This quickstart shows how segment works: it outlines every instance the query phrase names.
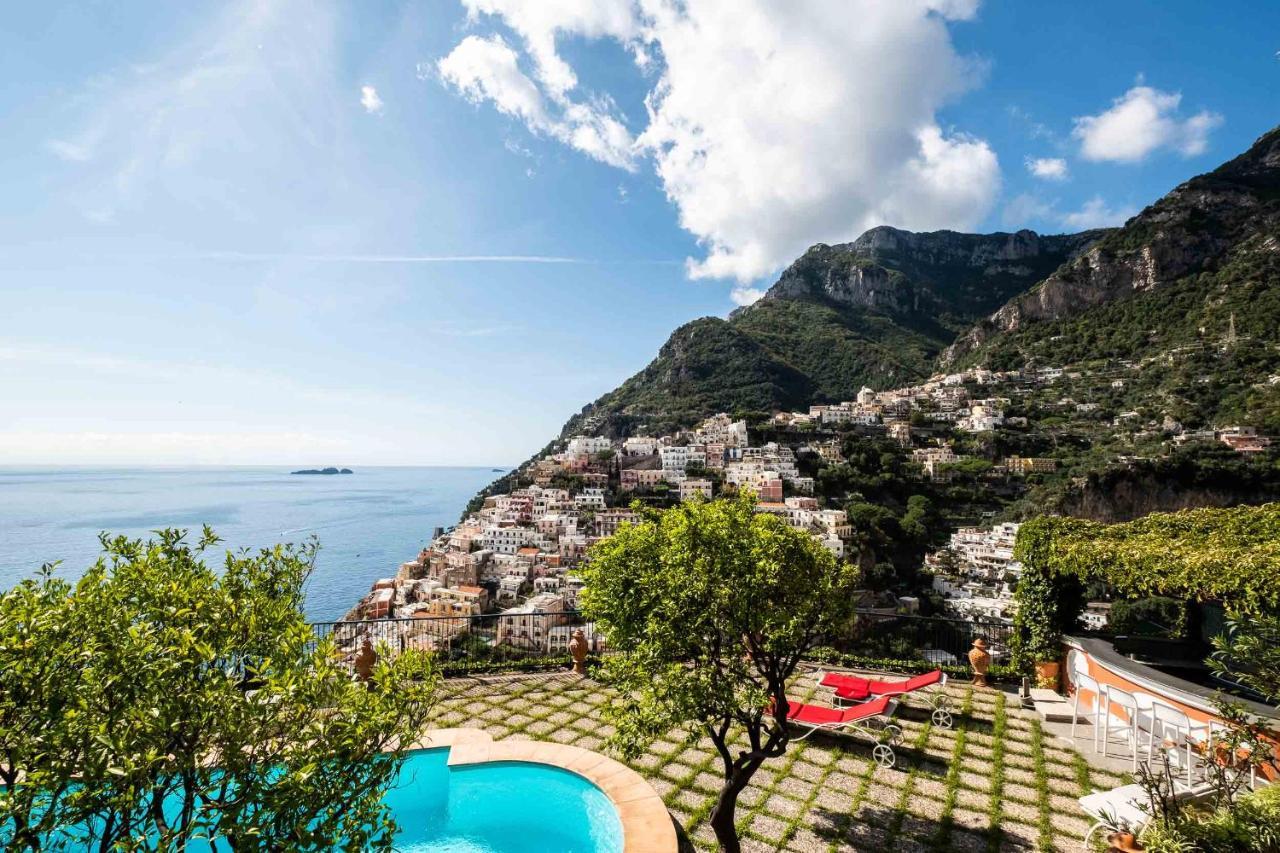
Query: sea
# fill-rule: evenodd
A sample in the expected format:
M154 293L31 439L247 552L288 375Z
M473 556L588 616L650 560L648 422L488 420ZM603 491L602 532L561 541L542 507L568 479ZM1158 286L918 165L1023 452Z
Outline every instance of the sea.
M59 562L58 574L74 581L100 554L99 532L146 538L151 531L166 527L189 528L191 542L198 540L202 524L209 524L222 539L212 563L221 564L222 549L258 548L317 538L321 547L306 592L306 614L311 621L339 620L379 578L393 576L400 564L414 557L430 540L435 527L456 524L470 497L501 474L491 467L358 467L349 475L292 475L288 467L112 468L68 467L0 467L0 591L35 573L43 563Z

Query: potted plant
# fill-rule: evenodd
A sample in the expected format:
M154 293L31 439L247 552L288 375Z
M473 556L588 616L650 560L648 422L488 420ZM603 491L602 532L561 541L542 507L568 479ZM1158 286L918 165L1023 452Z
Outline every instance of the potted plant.
M1048 577L1025 573L1018 585L1019 608L1014 620L1015 632L1012 640L1015 664L1024 671L1034 668L1037 686L1055 690L1059 689L1062 651L1063 615L1059 607L1062 592Z
M1143 851L1143 847L1138 841L1132 827L1125 821L1119 818L1114 810L1104 810L1099 816L1102 823L1102 828L1108 832L1105 837L1110 850L1118 850L1127 853L1134 851Z

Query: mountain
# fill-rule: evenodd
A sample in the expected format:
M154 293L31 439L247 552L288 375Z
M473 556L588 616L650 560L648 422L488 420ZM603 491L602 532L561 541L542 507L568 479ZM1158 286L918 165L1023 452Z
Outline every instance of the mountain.
M1098 241L1026 293L1011 300L983 322L973 327L944 355L943 364L955 362L993 338L1002 336L1001 347L1018 338L1009 334L1040 325L1021 341L1031 342L1042 332L1059 332L1043 325L1075 317L1090 309L1128 298L1154 294L1192 275L1226 273L1246 277L1251 270L1262 273L1280 250L1280 127L1262 136L1247 152L1209 173L1192 178ZM1248 269L1230 269L1241 264Z
M1171 415L1202 422L1238 418L1273 431L1280 430L1280 385L1270 379L1280 372L1276 346L1280 322L1280 134L1280 127L1260 137L1248 151L1209 173L1188 180L1119 228L1102 237L1025 293L1016 296L961 335L939 358L939 368L981 364L997 369L1034 364L1082 363L1103 360L1130 360L1151 364L1130 396L1134 403L1159 399Z
M583 431L621 437L640 429L661 430L690 424L713 412L769 411L849 398L864 385L881 388L912 383L931 374L936 356L966 328L1074 257L1108 232L1094 231L1076 235L1042 236L1030 231L978 235L949 232L915 233L879 226L850 243L814 246L788 268L758 303L735 311L728 319L703 318L679 327L646 368L584 409L565 426L562 437Z
M1119 228L1048 237L1029 231L981 235L950 232L913 233L890 227L873 228L848 244L816 244L785 270L761 300L722 319L702 318L679 328L645 369L583 409L567 423L561 437L584 431L614 436L683 426L714 412L767 411L851 398L862 385L879 388L912 384L940 370L982 364L995 369L1113 360L1159 360L1129 396L1134 403L1157 398L1165 414L1198 422L1224 417L1249 420L1280 431L1280 383L1256 387L1280 370L1274 346L1280 318L1280 182L1280 130L1266 133L1245 153L1209 173L1190 179Z
M1119 228L1072 235L916 233L885 227L872 229L849 244L815 245L783 272L761 300L724 318L701 318L678 328L650 365L570 419L560 437L585 433L622 437L642 431L661 435L717 412L762 413L853 397L863 384L879 389L911 384L937 373L981 364L995 370L1066 366L1054 380L1011 384L985 392L1010 399L1008 411L1021 425L993 433L969 434L934 425L920 433L949 441L971 466L937 488L902 474L910 455L892 441L841 434L846 463L814 472L822 499L835 505L870 501L905 525L911 497L922 495L949 525L975 523L978 517L1018 518L1049 510L1103 519L1131 518L1158 509L1251 502L1280 495L1280 451L1240 455L1215 440L1213 428L1236 424L1280 435L1280 134L1279 127L1262 136L1248 151L1213 171L1185 182ZM1021 478L991 477L988 469L1013 454L1054 459L1057 472ZM473 499L525 483L521 467ZM877 523L891 541L893 518Z

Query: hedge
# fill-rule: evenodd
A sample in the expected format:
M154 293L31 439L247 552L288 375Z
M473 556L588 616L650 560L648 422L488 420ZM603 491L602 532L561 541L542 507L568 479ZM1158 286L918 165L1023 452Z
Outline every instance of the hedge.
M552 670L568 670L573 662L569 657L526 657L506 660L462 661L451 661L441 664L440 671L446 677L454 677L502 673L536 672ZM597 659L588 658L586 666L591 667L599 663Z

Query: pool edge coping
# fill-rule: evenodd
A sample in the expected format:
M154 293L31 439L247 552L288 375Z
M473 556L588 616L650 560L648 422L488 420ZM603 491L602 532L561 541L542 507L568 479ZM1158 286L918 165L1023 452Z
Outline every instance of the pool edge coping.
M485 730L464 728L430 729L413 744L413 749L450 748L448 766L463 766L499 761L515 761L544 764L571 772L588 780L602 791L615 806L623 831L624 853L675 853L679 848L673 821L663 799L644 777L626 765L600 753L574 746L542 741L495 741Z

